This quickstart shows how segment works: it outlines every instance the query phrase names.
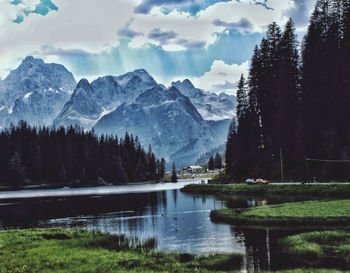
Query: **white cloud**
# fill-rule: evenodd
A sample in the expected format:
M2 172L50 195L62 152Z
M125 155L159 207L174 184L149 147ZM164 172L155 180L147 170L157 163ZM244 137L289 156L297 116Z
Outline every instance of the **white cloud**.
M199 77L191 77L188 79L193 83L195 87L208 91L212 91L218 93L225 91L226 93L235 94L235 88L231 85L235 85L238 81L242 73L246 78L249 70L249 61L246 61L240 64L234 64L230 65L221 60L215 60L212 64L209 71L205 73ZM188 77L184 76L182 77L178 77L173 81L179 80L183 80ZM230 89L226 89L227 86Z
M206 9L201 11L194 17L188 13L175 10L168 14L163 14L161 7L154 7L150 14L135 14L135 19L132 24L132 28L137 32L146 33L153 29L158 28L163 32L173 32L179 35L176 37L181 40L185 40L193 42L206 41L206 47L214 43L217 38L216 34L225 31L228 27L231 28L236 25L238 31L261 32L265 32L267 25L274 21L283 26L287 21L293 10L298 10L298 6L294 0L269 0L267 5L273 9L267 9L261 5L256 5L252 0L241 0L239 1L221 2L211 6ZM145 44L150 43L162 46L161 42L150 39L146 35L143 37L138 37L132 40L130 47L139 47ZM187 49L174 39L162 47L167 50L182 50ZM249 28L243 29L240 26L242 22L250 22ZM223 23L218 24L218 20Z
M44 16L36 14L26 17L22 23L18 24L12 22L16 17L18 7L10 4L7 0L0 0L0 55L1 67L0 75L5 76L10 66L12 69L19 63L20 59L29 54L40 55L40 48L43 46L53 46L64 50L71 49L77 49L89 52L100 52L112 46L117 46L119 38L117 34L118 30L127 24L132 16L135 3L131 1L115 0L100 0L96 1L76 0L55 0L54 2L58 7L58 11L53 11ZM3 11L12 11L8 14Z

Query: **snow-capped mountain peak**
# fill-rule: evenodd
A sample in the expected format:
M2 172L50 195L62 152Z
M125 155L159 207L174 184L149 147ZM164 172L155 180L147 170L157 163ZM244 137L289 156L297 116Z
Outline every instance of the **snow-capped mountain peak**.
M236 101L236 97L223 93L219 95L212 92L207 92L197 88L195 88L191 81L187 79L181 81L172 82L171 85L177 88L180 92L189 97L191 101L203 118L207 120L216 120L231 119L235 115Z
M75 94L73 94L70 100L66 105L55 121L55 126L78 124L82 126L86 129L91 129L102 116L111 111L123 103L131 103L142 93L147 90L158 86L154 79L143 69L139 69L120 76L111 76L111 75L100 77L89 84L87 80L81 80L74 92L75 93L80 92L79 100Z
M70 96L75 87L76 83L72 73L67 70L62 64L46 63L41 59L35 58L31 56L27 56L16 69L11 71L9 75L1 82L0 93L0 104L6 105L8 115L0 120L0 126L8 126L10 123L17 124L19 120L23 119L32 125L50 125Z

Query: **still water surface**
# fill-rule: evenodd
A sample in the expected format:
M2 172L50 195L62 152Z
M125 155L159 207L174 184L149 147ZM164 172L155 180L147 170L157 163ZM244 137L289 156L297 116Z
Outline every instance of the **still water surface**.
M278 242L279 238L297 232L292 230L277 230L244 228L211 222L209 215L211 210L228 207L244 207L267 204L268 200L255 197L236 197L227 202L211 196L186 194L178 190L188 183L200 183L200 180L183 180L177 183L167 183L88 188L43 190L0 192L0 229L47 227L78 228L93 229L118 234L120 233L141 238L156 237L158 244L158 250L186 252L205 254L214 252L227 253L240 253L245 254L245 262L243 270L248 271L275 269L288 267L290 263L279 247Z

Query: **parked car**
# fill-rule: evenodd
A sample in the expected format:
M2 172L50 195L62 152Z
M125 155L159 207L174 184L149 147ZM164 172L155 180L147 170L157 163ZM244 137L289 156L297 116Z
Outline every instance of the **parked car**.
M255 184L256 183L254 179L250 178L246 179L245 183L248 184Z
M269 181L265 179L259 178L255 180L255 183L258 184L269 184Z

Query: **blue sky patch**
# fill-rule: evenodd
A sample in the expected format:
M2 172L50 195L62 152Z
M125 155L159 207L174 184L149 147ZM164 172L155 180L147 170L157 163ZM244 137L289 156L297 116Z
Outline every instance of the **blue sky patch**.
M143 0L141 4L134 9L135 13L147 14L151 11L153 7L161 7L164 14L168 14L175 9L181 12L187 12L194 16L202 10L204 10L213 5L220 2L228 2L232 0L204 0L200 1L188 0ZM235 0L238 1L240 0Z
M264 7L268 10L274 10L272 7L268 6L268 0L255 0L255 3L256 5L260 5Z
M43 16L47 15L50 11L57 11L58 9L58 7L50 0L41 0L39 4L36 6L34 10L23 9L22 14L17 16L17 17L13 22L18 24L23 22L24 20L24 16L22 15L28 16L33 13L35 14L39 14ZM22 0L15 0L10 2L13 5L18 5L22 3Z

